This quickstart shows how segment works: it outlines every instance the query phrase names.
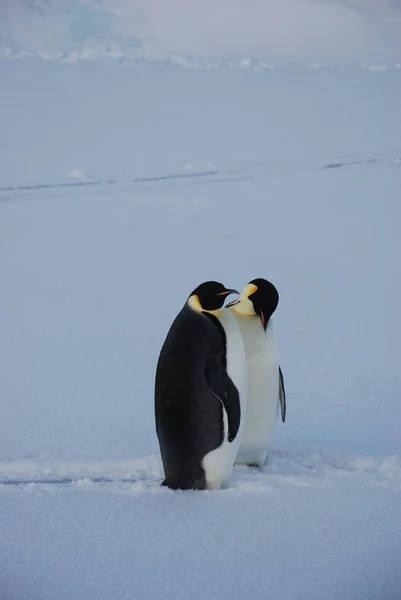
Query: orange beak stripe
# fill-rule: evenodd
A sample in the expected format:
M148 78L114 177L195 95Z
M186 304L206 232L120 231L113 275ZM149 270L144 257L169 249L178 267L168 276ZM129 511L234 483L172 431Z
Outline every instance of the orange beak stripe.
M236 290L232 289L228 290L226 290L217 294L218 295L228 295L234 293L238 294L240 293Z

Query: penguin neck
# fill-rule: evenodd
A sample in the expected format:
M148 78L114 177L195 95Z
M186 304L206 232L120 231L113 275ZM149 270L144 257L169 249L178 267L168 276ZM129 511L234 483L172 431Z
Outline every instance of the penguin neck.
M256 314L250 301L247 298L248 302L241 301L231 306L227 309L237 318L242 319L248 319L256 321L256 320L260 320L260 316Z
M267 322L263 325L261 318L258 314L255 313L251 314L237 310L236 311L237 305L234 305L227 310L234 315L237 320L239 324L241 324L245 327L249 327L255 331L261 329L265 334L270 336L274 336L273 320L271 315Z
M270 332L272 336L274 333L273 321L272 317L270 317L265 326L264 329L266 333Z

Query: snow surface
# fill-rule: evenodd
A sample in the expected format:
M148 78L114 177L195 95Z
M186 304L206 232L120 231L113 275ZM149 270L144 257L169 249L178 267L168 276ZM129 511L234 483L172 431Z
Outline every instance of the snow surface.
M164 63L63 62L25 58L0 61L0 276L3 284L0 296L0 600L244 599L301 600L398 600L401 596L401 552L400 325L401 285L400 281L401 70L265 70L221 68L209 71L177 68ZM216 279L238 289L257 275L272 279L281 294L274 325L287 384L288 422L277 426L277 442L263 471L236 466L230 487L218 492L172 492L160 487L162 473L153 415L153 380L157 356L166 332L189 292L204 279Z

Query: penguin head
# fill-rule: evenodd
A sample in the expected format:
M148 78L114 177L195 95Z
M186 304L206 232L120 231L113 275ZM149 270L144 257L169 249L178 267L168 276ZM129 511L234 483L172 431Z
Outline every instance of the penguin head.
M210 312L218 310L223 307L226 297L230 294L234 293L238 294L239 292L233 289L228 289L221 283L213 281L209 281L201 284L191 293L187 301L188 305L194 310L201 312L205 311Z
M265 330L271 316L277 308L279 297L278 291L272 283L262 278L258 278L249 282L241 292L239 300L232 302L227 305L234 313L245 316L258 316L260 319Z

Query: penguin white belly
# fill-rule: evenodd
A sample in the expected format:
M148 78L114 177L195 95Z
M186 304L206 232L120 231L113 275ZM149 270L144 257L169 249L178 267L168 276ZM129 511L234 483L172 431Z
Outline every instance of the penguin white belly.
M242 464L257 464L261 467L264 463L268 446L273 441L279 403L279 365L272 323L270 319L265 332L259 318L236 315L237 320L243 337L248 368L248 399L245 425L241 443L236 462Z
M245 348L243 338L237 320L227 309L224 308L215 313L225 331L226 341L226 350L227 372L238 391L240 402L241 416L239 430L234 440L228 442L228 419L226 411L223 405L224 437L222 445L205 456L202 462L205 472L208 489L220 488L231 476L233 467L240 445L245 424L248 386L247 379L247 365Z
M202 465L205 472L206 481L208 489L219 489L231 477L235 456L233 453L232 444L228 440L228 420L226 411L222 405L223 415L224 435L223 444L203 457Z

